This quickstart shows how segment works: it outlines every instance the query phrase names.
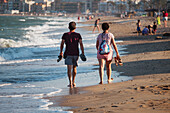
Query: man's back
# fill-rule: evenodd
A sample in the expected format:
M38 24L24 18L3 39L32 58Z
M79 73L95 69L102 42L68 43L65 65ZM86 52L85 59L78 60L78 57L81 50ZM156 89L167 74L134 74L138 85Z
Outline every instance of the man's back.
M78 47L79 41L81 39L82 39L81 35L79 33L73 32L66 32L68 33L64 33L62 39L66 40L65 41L66 47L65 54L68 56L79 56L79 47L78 49L79 45Z

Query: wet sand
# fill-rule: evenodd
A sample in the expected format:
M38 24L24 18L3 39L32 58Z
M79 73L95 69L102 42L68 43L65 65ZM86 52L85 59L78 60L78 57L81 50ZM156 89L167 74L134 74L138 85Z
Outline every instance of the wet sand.
M54 103L51 107L62 106L73 107L72 109L68 109L76 113L86 113L90 112L99 113L170 113L170 85L169 81L170 77L170 36L163 36L164 32L170 32L170 27L164 28L163 25L158 27L157 34L155 35L141 36L137 36L135 32L136 30L136 26L137 18L130 19L132 22L120 23L115 23L115 20L119 20L119 18L102 18L100 23L105 22L110 22L110 31L114 34L116 39L124 41L117 43L121 45L125 45L126 49L124 51L128 52L121 57L123 61L124 65L116 67L113 60L112 66L112 70L120 72L124 72L120 75L127 76L133 76L133 80L116 83L92 86L80 88L76 88L70 89L70 95L53 97L47 98ZM142 25L142 30L146 25L153 24L154 18L140 18ZM85 29L92 31L93 26L85 27ZM93 24L94 20L84 23L87 24ZM156 39L157 35L163 37L163 39ZM170 26L170 21L168 21L168 26ZM125 21L128 19L124 19L120 21ZM85 94L80 92L85 91ZM99 68L94 67L95 70Z

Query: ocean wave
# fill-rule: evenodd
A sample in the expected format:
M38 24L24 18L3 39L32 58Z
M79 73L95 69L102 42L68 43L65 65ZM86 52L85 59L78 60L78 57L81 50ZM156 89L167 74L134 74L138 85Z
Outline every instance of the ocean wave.
M0 39L0 48L7 48L11 47L15 44L17 43L13 40L9 39Z
M6 97L10 98L23 97L31 97L35 99L41 99L42 97L51 96L52 96L61 92L63 90L61 89L56 90L58 91L53 91L48 93L44 93L34 94L16 94L12 95L14 94L8 95L0 95L0 97Z

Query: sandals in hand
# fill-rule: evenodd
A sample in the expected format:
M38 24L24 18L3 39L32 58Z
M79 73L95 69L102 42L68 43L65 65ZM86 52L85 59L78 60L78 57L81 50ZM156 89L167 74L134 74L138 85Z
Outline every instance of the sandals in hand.
M120 58L114 57L115 63L116 66L121 65L119 66L123 66L122 60Z

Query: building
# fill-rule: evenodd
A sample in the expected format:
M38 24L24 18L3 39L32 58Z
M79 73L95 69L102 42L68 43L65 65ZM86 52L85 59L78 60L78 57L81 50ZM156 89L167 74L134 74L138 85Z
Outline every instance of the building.
M91 12L96 12L98 9L98 5L100 1L101 0L55 0L55 10L60 11L65 11L69 13L75 13L86 12L88 10Z
M21 8L23 7L22 4L22 0L1 0L0 5L0 13L11 13L12 10L16 10L20 11L24 10Z
M170 12L170 0L168 0L167 3L167 11Z
M104 1L104 0L100 2L99 7L99 12L115 13L121 13L126 12L129 8L128 3L127 5L127 0L108 0Z

